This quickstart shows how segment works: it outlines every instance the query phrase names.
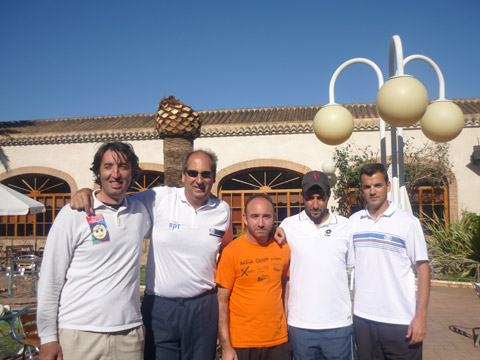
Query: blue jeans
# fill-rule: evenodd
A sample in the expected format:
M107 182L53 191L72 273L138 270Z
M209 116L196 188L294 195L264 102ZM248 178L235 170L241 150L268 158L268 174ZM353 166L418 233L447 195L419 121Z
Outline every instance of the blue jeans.
M330 329L315 330L311 329L306 329L288 326L289 341L292 347L293 360L329 360L333 359L344 360L351 360L356 358L355 347L353 336L353 330L352 326Z

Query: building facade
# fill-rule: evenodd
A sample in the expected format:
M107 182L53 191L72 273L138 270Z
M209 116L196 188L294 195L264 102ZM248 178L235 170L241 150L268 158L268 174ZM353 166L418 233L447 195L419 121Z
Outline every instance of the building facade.
M84 187L94 188L93 177L90 168L94 153L100 144L106 141L127 141L134 146L144 172L132 189L136 191L162 184L164 171L163 142L154 130L155 114L128 115L7 122L0 122L0 182L45 203L48 212L43 214L13 217L0 217L0 238L45 237L57 213L69 200L71 194ZM213 193L231 204L233 221L237 231L241 231L243 205L249 194L260 191L269 193L274 200L279 221L300 211L302 207L300 180L305 172L315 169L321 170L324 161L332 159L335 147L321 143L313 133L313 119L320 106L266 108L199 111L202 118L201 136L194 141L194 148L212 149L218 156L217 178ZM464 113L465 125L460 135L450 142L448 153L453 176L445 189L435 190L427 185L419 191L419 209L441 207L446 210L442 212L447 218L457 218L462 210L480 213L480 183L480 166L471 162L473 147L480 144L480 98L454 100ZM375 152L379 146L379 120L374 104L345 104L355 117L354 133L346 143L357 149L362 149L368 146ZM404 138L420 149L427 141L418 124L404 129ZM390 145L387 140L387 154Z

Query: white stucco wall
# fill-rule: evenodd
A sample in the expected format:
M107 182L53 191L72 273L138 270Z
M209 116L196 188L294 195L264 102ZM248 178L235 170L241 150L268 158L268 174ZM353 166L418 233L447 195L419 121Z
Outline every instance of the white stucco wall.
M219 160L217 172L234 165L251 160L264 159L275 159L295 163L311 169L321 170L322 163L327 159L331 159L335 147L323 144L312 134L294 134L296 135L244 136L201 138L195 140L194 148L208 148L217 153ZM95 143L44 145L1 147L10 161L10 172L6 173L0 164L0 180L7 178L20 168L39 167L55 169L67 174L74 180L77 189L93 186L93 177L89 169L94 154L99 145ZM465 128L459 137L451 142L450 154L453 165L452 169L458 182L458 210L464 209L480 213L480 166L469 166L473 146L477 145L480 132L480 128ZM163 142L159 140L149 140L145 141L131 141L133 145L141 163L145 163L163 165ZM360 148L370 144L374 150L379 146L379 131L362 131L355 132L348 142ZM406 138L414 139L414 143L419 147L427 141L425 137L420 130L408 130L404 132ZM390 154L390 142L387 140L387 153Z
M333 147L320 143L313 134L299 134L297 135L249 136L217 138L200 138L195 141L195 148L209 148L216 152L219 159L218 166L218 170L245 161L257 159L274 159L291 161L308 167L314 169L321 169L322 162L326 159L331 157L333 153Z
M459 210L466 210L480 213L480 166L471 164L471 155L473 151L473 147L480 144L479 140L480 134L480 128L464 128L460 136L450 142L451 148L450 155L453 166L452 170L456 177L458 188L458 196Z

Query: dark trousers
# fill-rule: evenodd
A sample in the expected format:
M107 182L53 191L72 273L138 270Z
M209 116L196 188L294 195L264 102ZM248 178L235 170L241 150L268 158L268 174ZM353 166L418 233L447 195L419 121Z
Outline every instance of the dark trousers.
M218 324L218 303L215 291L211 291L194 298L166 298L145 294L142 306L142 315L146 330L145 339L145 360L211 360L215 358Z
M368 320L355 315L353 320L355 337L357 345L358 360L377 360L381 359L408 360L422 360L422 347L423 343L412 345L409 344L410 339L405 338L408 329L408 325L389 324Z
M237 354L238 360L291 360L291 345L288 342L271 347L253 348L234 348Z

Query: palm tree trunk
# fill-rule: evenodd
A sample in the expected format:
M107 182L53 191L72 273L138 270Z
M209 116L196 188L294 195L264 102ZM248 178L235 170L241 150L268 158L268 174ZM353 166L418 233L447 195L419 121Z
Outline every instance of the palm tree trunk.
M182 156L193 149L193 138L171 137L167 137L163 139L164 155L164 182L166 186L179 187L183 186L182 184L181 177L182 173L181 164Z

